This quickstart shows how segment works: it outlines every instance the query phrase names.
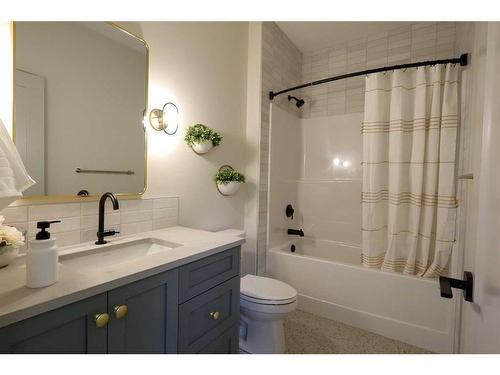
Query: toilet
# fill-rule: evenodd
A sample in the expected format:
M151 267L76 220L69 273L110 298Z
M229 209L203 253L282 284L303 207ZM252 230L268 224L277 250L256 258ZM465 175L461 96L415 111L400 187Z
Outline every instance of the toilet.
M286 352L283 320L287 315L296 309L297 305L297 291L289 285L276 279L251 275L247 275L241 278L240 303L240 338L239 340L240 350L248 353L263 354L278 354Z

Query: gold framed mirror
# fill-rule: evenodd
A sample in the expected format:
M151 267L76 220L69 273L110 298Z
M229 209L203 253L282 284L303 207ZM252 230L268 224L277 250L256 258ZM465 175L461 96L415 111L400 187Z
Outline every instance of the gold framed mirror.
M13 139L29 173L38 183L24 192L22 197L15 205L96 200L107 190L122 198L137 198L143 195L147 188L147 134L144 119L148 106L149 48L144 40L112 22L14 22L14 96Z

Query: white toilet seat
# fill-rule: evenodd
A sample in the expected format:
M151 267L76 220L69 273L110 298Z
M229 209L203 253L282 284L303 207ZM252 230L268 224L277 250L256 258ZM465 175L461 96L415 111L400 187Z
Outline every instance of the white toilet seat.
M292 311L296 308L297 302L297 294L296 290L287 284L278 280L270 278L251 275L246 275L241 279L240 306L245 309L267 313L284 314Z
M266 277L250 275L250 274L241 278L241 289L240 293L247 298L253 299L256 301L282 301L286 302L296 298L297 294L296 290L289 285L281 281Z

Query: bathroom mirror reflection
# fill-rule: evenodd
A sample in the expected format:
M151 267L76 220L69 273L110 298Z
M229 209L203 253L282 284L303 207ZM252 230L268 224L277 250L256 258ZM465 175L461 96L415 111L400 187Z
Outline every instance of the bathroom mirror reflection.
M148 49L145 42L111 23L99 22L16 22L15 30L16 93L14 139L28 172L37 183L23 193L25 197L64 196L73 197L89 195L94 196L106 191L122 194L139 195L145 190L146 172L146 137L143 121L144 114L147 107Z

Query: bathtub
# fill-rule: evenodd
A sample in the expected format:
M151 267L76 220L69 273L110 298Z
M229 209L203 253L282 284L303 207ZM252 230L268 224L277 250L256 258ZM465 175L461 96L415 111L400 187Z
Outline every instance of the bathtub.
M271 248L267 251L266 274L290 284L298 291L299 309L366 330L438 353L454 353L455 313L455 300L441 298L437 279L426 279L366 268L360 264L361 249L356 246L328 241L302 238ZM290 251L293 244L296 251ZM459 292L455 292L455 296L460 296Z

